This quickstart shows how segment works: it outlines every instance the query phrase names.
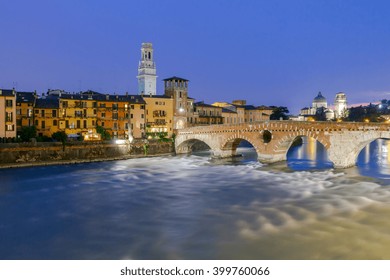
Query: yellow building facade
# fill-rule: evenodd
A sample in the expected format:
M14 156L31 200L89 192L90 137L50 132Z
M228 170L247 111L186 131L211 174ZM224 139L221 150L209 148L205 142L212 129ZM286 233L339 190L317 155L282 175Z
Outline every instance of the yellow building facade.
M17 132L20 133L22 129L22 127L29 127L34 125L34 109L35 101L37 97L36 92L16 92L16 114Z
M160 133L165 133L167 137L171 137L173 133L173 127L174 105L174 99L170 97L163 95L151 95L149 96L142 96L146 103L146 133L148 138L152 138L156 137Z

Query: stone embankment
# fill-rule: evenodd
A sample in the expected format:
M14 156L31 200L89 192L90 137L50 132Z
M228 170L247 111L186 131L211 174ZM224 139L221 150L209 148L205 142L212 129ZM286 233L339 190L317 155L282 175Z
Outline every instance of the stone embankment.
M142 140L136 140L132 143L121 141L87 142L67 142L64 147L61 143L55 142L13 143L0 144L0 168L21 167L60 164L64 164L88 162L115 160L152 156L165 155L174 153L174 144L170 142L149 141L146 143Z

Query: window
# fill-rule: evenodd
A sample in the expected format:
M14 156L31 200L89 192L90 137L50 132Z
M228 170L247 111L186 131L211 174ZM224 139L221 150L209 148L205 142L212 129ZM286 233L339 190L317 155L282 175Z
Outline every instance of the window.
M13 100L6 100L6 107L12 107L13 105Z
M6 127L7 131L13 131L14 129L14 125L7 125Z
M105 125L104 121L103 123L102 121L101 126L104 127Z
M45 129L45 121L42 121L41 124L41 128L44 129Z
M155 104L158 105L158 102L156 100Z
M66 128L69 128L69 121L67 119L65 124Z
M38 126L38 120L35 120L35 126Z
M145 109L144 105L141 105L141 109Z
M102 118L105 118L106 116L105 112L102 112L101 115Z
M53 126L57 126L57 120L53 120Z
M33 110L32 109L28 109L27 112L27 117L32 117L32 112Z
M75 117L82 117L82 111L75 111Z
M133 118L133 114L132 115L131 113L130 118Z
M105 103L101 103L100 106L102 108L106 108L106 104Z
M134 109L134 105L131 105L131 109Z
M39 114L39 110L35 110L35 114Z
M68 101L62 101L62 106L63 108L67 108L68 106Z
M118 129L118 125L115 121L113 128L116 130Z
M11 112L7 112L6 115L6 122L12 122L13 120L13 113Z
M97 114L97 110L95 108L93 111L94 116L95 115Z
M87 128L87 120L83 120L83 127L86 128Z
M117 103L113 103L112 106L112 107L113 110L117 110L118 108L118 104Z
M144 118L144 114L141 114L141 118L143 119Z
M45 117L45 111L43 110L41 110L41 117Z
M95 126L95 122L96 121L92 120L92 126Z
M57 117L57 111L56 110L52 110L52 117Z
M17 115L21 115L21 109L17 109L16 112Z
M77 120L77 127L78 129L81 128L81 121L79 120Z
M115 112L113 114L112 112L112 117L114 120L118 120L118 114L119 113Z

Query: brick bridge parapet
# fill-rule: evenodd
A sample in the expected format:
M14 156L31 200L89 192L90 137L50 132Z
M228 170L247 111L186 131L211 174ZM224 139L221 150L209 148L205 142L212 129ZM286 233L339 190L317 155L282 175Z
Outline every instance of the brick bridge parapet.
M262 122L238 124L234 125L221 125L199 126L177 130L175 144L177 153L187 153L191 151L194 144L200 141L208 145L212 152L214 157L227 157L234 156L237 148L241 140L245 140L252 144L256 151L260 162L276 162L286 160L288 150L296 138L305 136L314 138L324 146L328 154L329 160L333 162L335 168L347 168L355 165L359 153L366 145L375 140L381 138L390 139L390 125L385 123L338 122L312 122L290 121L264 121Z

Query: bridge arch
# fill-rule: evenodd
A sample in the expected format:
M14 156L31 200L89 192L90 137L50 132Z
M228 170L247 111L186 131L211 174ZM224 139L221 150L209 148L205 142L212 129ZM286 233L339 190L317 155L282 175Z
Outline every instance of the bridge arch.
M237 135L232 135L223 140L221 147L221 150L226 151L226 154L230 154L230 156L235 156L239 145L243 140L246 141L252 145L256 152L259 158L259 154L261 150L261 142L260 135L258 139L254 137L249 137L245 135L241 135L239 134Z
M368 140L358 143L357 148L356 146L355 163L356 163L360 154L363 150L365 148L369 146L369 145L375 141L382 139L385 140L390 140L390 135L386 136L388 137L382 137L384 136L378 137L373 137L372 139Z
M329 140L326 138L324 138L312 131L295 131L290 133L279 138L276 143L274 149L276 151L280 154L280 158L283 160L287 160L287 154L290 149L295 141L300 138L305 137L310 138L315 140L323 146L324 146L325 150L328 156Z
M214 147L213 147L212 143L207 143L209 142L205 139L191 138L190 139L186 139L178 143L176 139L176 153L180 154L185 153L189 153L195 150L197 146L198 147L203 147L207 149L213 150Z

